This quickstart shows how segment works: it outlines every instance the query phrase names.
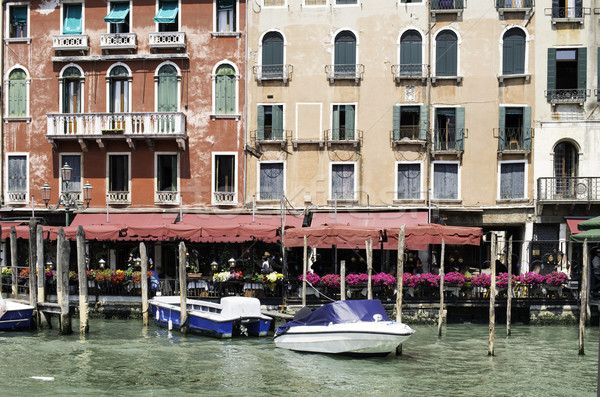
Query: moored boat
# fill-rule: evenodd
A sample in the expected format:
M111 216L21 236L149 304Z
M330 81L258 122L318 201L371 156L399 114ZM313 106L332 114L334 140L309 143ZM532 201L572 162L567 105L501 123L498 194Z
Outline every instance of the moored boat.
M0 330L8 330L29 329L34 308L33 306L3 299L0 295Z
M351 300L349 301L338 301L327 304L306 315L300 317L280 326L275 335L274 340L277 347L297 351L336 354L378 355L386 355L390 353L394 353L399 346L415 332L407 325L390 320L383 306L379 300Z
M262 314L260 308L260 301L255 297L222 297L219 303L209 301L193 299L187 299L187 320L184 325L191 331L223 338L229 338L235 335L246 335L265 336L270 328L272 318ZM155 323L160 326L181 329L181 308L179 296L156 296L149 301Z

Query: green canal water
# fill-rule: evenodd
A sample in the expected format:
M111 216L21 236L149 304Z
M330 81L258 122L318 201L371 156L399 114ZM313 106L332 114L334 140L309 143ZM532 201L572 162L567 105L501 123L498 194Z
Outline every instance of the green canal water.
M59 337L57 329L28 333L0 333L0 396L7 396L240 396L287 395L310 396L387 396L391 395L424 396L592 396L596 394L598 353L598 329L593 327L586 330L586 356L577 355L578 332L576 327L548 326L515 326L511 337L505 337L505 328L497 328L495 357L487 357L487 327L478 325L448 325L441 340L437 338L437 328L432 326L415 326L416 332L404 345L404 354L395 358L375 358L363 359L298 353L275 348L272 338L220 340L192 335L184 336L152 325L147 328L142 327L140 320L115 320L93 319L90 324L91 332L83 339L77 334Z

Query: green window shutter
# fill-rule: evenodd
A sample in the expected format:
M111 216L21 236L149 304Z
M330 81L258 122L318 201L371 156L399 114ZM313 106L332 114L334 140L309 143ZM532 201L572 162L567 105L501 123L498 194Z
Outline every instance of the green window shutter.
M427 106L420 106L420 134L419 138L422 140L428 140L429 126L429 107Z
M340 105L333 105L332 124L332 139L335 140L339 140L340 133L339 128L340 130L340 113L339 108L340 110Z
M401 107L397 105L393 107L393 140L396 141L400 140L400 119Z
M525 73L525 46L526 40L525 33L521 30L517 28L512 28L503 37L503 75L516 74L521 74Z
M514 63L514 49L515 41L509 38L505 38L503 42L503 69L502 74L507 75L514 74L513 61Z
M585 90L587 83L587 48L580 48L577 50L578 68L578 90Z
M260 104L257 109L257 140L264 140L264 121L265 123L264 116L264 107Z
M283 140L283 105L274 105L272 108L272 129L273 139L278 140Z
M449 31L441 32L436 41L436 76L457 76L457 39L455 34Z
M68 35L78 35L82 34L82 4L63 4L63 34Z
M499 123L498 146L498 150L504 150L506 147L506 133L505 129L506 123L506 108L500 105L499 110Z
M158 112L175 112L177 109L177 76L159 76L158 85Z
M547 100L550 101L552 95L556 89L556 48L548 48L547 72Z
M283 38L280 33L271 32L267 33L263 39L262 54L262 65L283 65Z
M457 107L456 110L456 150L464 150L465 122L465 107Z
M225 93L225 114L235 114L235 100L236 102L235 93L235 81L236 81L234 76L226 76Z
M531 107L528 106L523 108L523 146L524 150L531 150L532 146L532 112Z
M21 79L16 80L9 80L9 104L8 115L14 117L22 117L26 116L26 107L27 103L26 92L26 81Z
M354 105L345 105L345 140L354 140L356 136L355 131L355 109Z

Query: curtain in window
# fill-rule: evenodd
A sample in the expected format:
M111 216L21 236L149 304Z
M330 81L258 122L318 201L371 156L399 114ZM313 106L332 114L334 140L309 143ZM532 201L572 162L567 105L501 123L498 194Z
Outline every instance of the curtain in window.
M421 177L420 168L420 164L398 164L398 199L420 199L420 181Z
M500 188L500 199L511 199L524 198L525 166L523 163L505 163L501 165Z
M401 38L400 53L400 71L401 75L413 76L422 74L422 41L421 36L416 30L411 30L404 33Z
M63 35L78 35L82 34L82 4L63 4Z
M128 156L124 155L110 155L109 158L109 191L114 192L122 192L129 191L129 183L128 160Z
M234 0L217 0L217 32L233 32L236 30L235 23L235 4Z
M235 94L235 71L231 65L222 65L217 69L215 87L215 110L216 114L235 114L235 103L236 99Z
M262 46L262 71L263 77L273 77L282 76L284 59L283 60L284 41L282 35L276 32L269 32L264 36Z
M61 159L61 167L66 163L72 168L71 175L71 181L69 182L69 186L68 191L75 192L81 192L81 157L78 155L63 155ZM66 182L62 180L62 191L67 191Z
M129 112L129 105L128 101L129 95L129 82L127 69L121 66L114 67L110 74L111 78L110 85L110 112L117 113Z
M27 22L27 7L25 6L14 6L10 8L10 21L11 25L16 26L26 26Z
M111 8L109 14L104 18L105 22L110 23L121 24L126 22L126 19L129 13L129 2L111 2Z
M353 33L348 31L345 31L338 34L335 39L334 48L334 74L340 76L347 75L350 77L356 76L356 39Z
M178 77L176 68L171 65L166 65L161 67L158 73L158 112L173 112L177 111L177 83Z
M438 35L436 39L436 76L457 76L457 36L451 30L445 30Z
M63 76L63 113L80 113L80 80L81 76L79 70L74 67L69 67L64 71Z
M525 45L526 41L525 34L521 29L513 28L506 32L503 38L503 75L520 74L525 74Z
M278 200L282 197L284 185L283 163L260 163L260 200Z
M158 191L177 191L177 155L158 155L157 158L157 163L158 173L157 177Z
M458 199L458 165L454 164L434 164L434 199Z
M283 105L273 105L272 108L272 135L273 139L278 140L283 140Z
M216 172L215 179L216 184L215 189L216 192L235 192L235 185L234 187L235 180L235 173L234 164L235 160L234 156L228 155L220 155L215 158L216 163L215 168Z
M20 69L15 69L9 74L8 97L8 117L25 117L27 109L27 97L26 74L24 70Z
M332 167L332 198L342 200L354 200L354 164L334 164Z
M26 156L8 156L8 192L26 192L27 188L27 163Z

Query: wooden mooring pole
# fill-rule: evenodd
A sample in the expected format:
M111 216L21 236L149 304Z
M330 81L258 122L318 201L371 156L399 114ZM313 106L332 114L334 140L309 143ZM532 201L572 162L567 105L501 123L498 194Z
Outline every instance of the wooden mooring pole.
M36 245L37 237L37 222L33 217L29 223L29 294L29 299L30 305L34 307L31 324L31 328L36 328L37 318L38 318L37 305L38 301L37 292L37 284L38 278L36 272L37 266L37 243Z
M58 232L57 245L57 298L60 308L60 334L64 335L72 333L72 327L69 306L69 269L70 247L70 242L65 239L65 235L63 227L60 227Z
M439 285L440 301L438 319L438 337L442 337L442 327L444 315L443 316L444 310L444 269L445 247L445 240L442 239L441 248L441 252L440 267L439 271L440 279Z
M368 278L367 285L367 299L373 299L372 284L372 269L373 251L373 247L372 249L373 243L371 238L369 241L365 241L366 250L367 268L367 274Z
M36 265L37 267L37 286L38 294L37 292L38 302L45 303L45 273L44 252L43 229L42 225L37 225L37 229L36 246L37 253L36 257L37 261ZM38 328L43 329L48 328L49 324L46 316L40 309L38 312Z
M396 307L396 321L401 323L402 319L402 309L403 287L404 260L405 242L405 225L402 225L399 231L398 238L397 268L397 272Z
M82 225L79 225L77 229L76 242L78 275L79 297L79 302L80 334L83 335L89 331L89 317L88 294L88 290L87 271L85 249L85 233Z
M142 306L142 314L143 326L149 326L149 302L148 273L148 258L145 244L142 242L140 242L139 249L141 261L141 284Z
M11 265L11 271L12 275L11 280L12 278L11 290L13 297L17 298L18 292L18 275L17 252L17 238L15 226L11 226L10 231L10 243Z
M584 355L584 334L586 318L587 311L586 308L588 304L588 274L589 270L588 257L588 243L586 238L583 244L583 265L582 274L581 295L580 308L579 331L579 344L578 349L579 355Z
M513 239L512 234L509 239L508 253L507 264L508 275L507 298L507 310L506 314L507 318L507 336L511 336L511 322L512 300L513 295L512 284L512 250L513 248L512 243Z
M341 260L340 263L340 300L344 301L346 298L346 264L345 260Z
M496 236L495 232L492 232L491 249L491 258L490 262L491 272L491 281L489 297L490 302L489 311L489 330L488 351L488 355L493 356L494 354L494 343L495 321L495 306L496 284Z
M184 242L180 242L179 247L179 272L180 306L180 332L186 335L187 331L187 287L186 260L186 247Z
M304 236L303 255L303 272L302 293L302 307L306 307L306 289L307 281L306 276L307 278L308 259L307 254L308 256L307 249L307 238L308 237Z

